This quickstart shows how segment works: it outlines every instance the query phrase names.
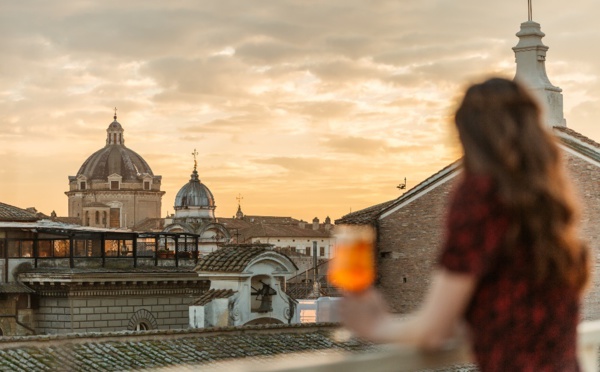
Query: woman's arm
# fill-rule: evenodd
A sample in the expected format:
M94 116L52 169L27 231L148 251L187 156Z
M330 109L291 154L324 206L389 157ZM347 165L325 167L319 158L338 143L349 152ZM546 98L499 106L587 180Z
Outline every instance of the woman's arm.
M348 295L341 306L341 314L343 323L358 336L370 339L376 342L389 343L404 343L427 348L438 348L453 335L465 310L472 296L476 283L476 278L472 275L455 273L444 269L439 269L434 272L432 285L420 310L404 319L395 318L386 310L383 300L377 291L372 290L356 295Z

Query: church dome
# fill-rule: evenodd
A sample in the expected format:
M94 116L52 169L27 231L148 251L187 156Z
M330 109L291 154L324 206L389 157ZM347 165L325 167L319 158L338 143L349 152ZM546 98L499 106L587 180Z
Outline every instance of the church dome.
M111 174L117 174L121 176L123 181L132 180L137 180L143 175L153 176L153 172L147 162L138 154L124 145L123 129L120 123L116 119L116 114L114 120L107 129L107 138L105 147L92 154L82 165L77 173L77 177L84 176L89 180L106 180Z
M215 204L213 195L211 192L199 179L197 170L195 168L188 183L183 186L176 195L174 208L177 210L193 207L205 209L215 209Z

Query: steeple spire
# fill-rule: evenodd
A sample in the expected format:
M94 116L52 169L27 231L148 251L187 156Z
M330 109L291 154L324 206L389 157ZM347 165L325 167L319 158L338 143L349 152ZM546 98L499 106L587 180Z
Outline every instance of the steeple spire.
M189 181L194 181L198 182L200 181L198 176L197 167L197 161L196 157L198 154L198 153L195 148L194 151L192 153L194 160L194 166L193 171L191 175L191 180Z
M238 209L236 213L236 219L243 219L244 215L241 209L241 200L243 200L243 198L240 193L236 198L238 202Z
M523 83L533 91L544 106L546 119L546 124L550 126L566 126L563 111L563 102L562 89L552 84L547 75L545 67L546 53L549 48L543 44L542 39L545 35L541 30L540 24L532 21L532 0L528 0L528 21L522 23L520 30L516 35L519 39L518 44L513 48L517 65L515 79Z

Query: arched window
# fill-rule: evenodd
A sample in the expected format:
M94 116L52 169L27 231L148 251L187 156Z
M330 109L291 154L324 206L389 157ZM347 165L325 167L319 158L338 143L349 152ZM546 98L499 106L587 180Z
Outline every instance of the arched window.
M99 215L99 211L96 211L95 214L95 224L99 224L100 219Z
M105 226L106 228L107 220L107 213L105 210L103 213L102 223L104 227Z
M115 144L117 142L116 137L116 133L114 133L113 136L113 144Z
M156 320L153 314L149 311L145 309L136 311L129 321L128 330L137 331L141 331L157 329L158 327Z
M89 226L90 224L90 222L89 211L86 211L85 214L85 223L84 221L85 226Z

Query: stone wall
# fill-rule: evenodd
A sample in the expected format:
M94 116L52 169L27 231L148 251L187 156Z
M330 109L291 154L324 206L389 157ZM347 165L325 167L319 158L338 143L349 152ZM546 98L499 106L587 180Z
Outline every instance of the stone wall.
M577 192L582 209L581 222L581 227L582 235L589 245L592 251L593 267L593 279L589 287L584 300L584 305L583 318L587 320L600 319L600 226L600 170L599 166L582 159L580 157L567 153L566 160L570 178L573 182Z
M142 322L146 324L149 329L187 329L189 320L188 307L194 298L177 296L117 296L111 297L67 298L41 297L39 301L39 307L36 312L36 332L43 334L56 334L78 332L100 332L134 330L137 323Z
M447 208L454 178L434 188L426 194L401 208L397 211L378 221L379 229L377 249L378 261L378 286L394 312L404 313L414 311L421 302L430 283L431 273L443 240L443 221ZM600 319L600 223L600 165L596 165L570 153L566 153L565 158L569 175L582 206L582 236L590 245L594 262L594 276L584 300L583 320Z
M453 182L451 179L383 219L379 220L377 250L378 272L378 286L394 312L405 313L414 311L421 302L424 294L430 283L431 273L442 239L442 227L447 203Z

